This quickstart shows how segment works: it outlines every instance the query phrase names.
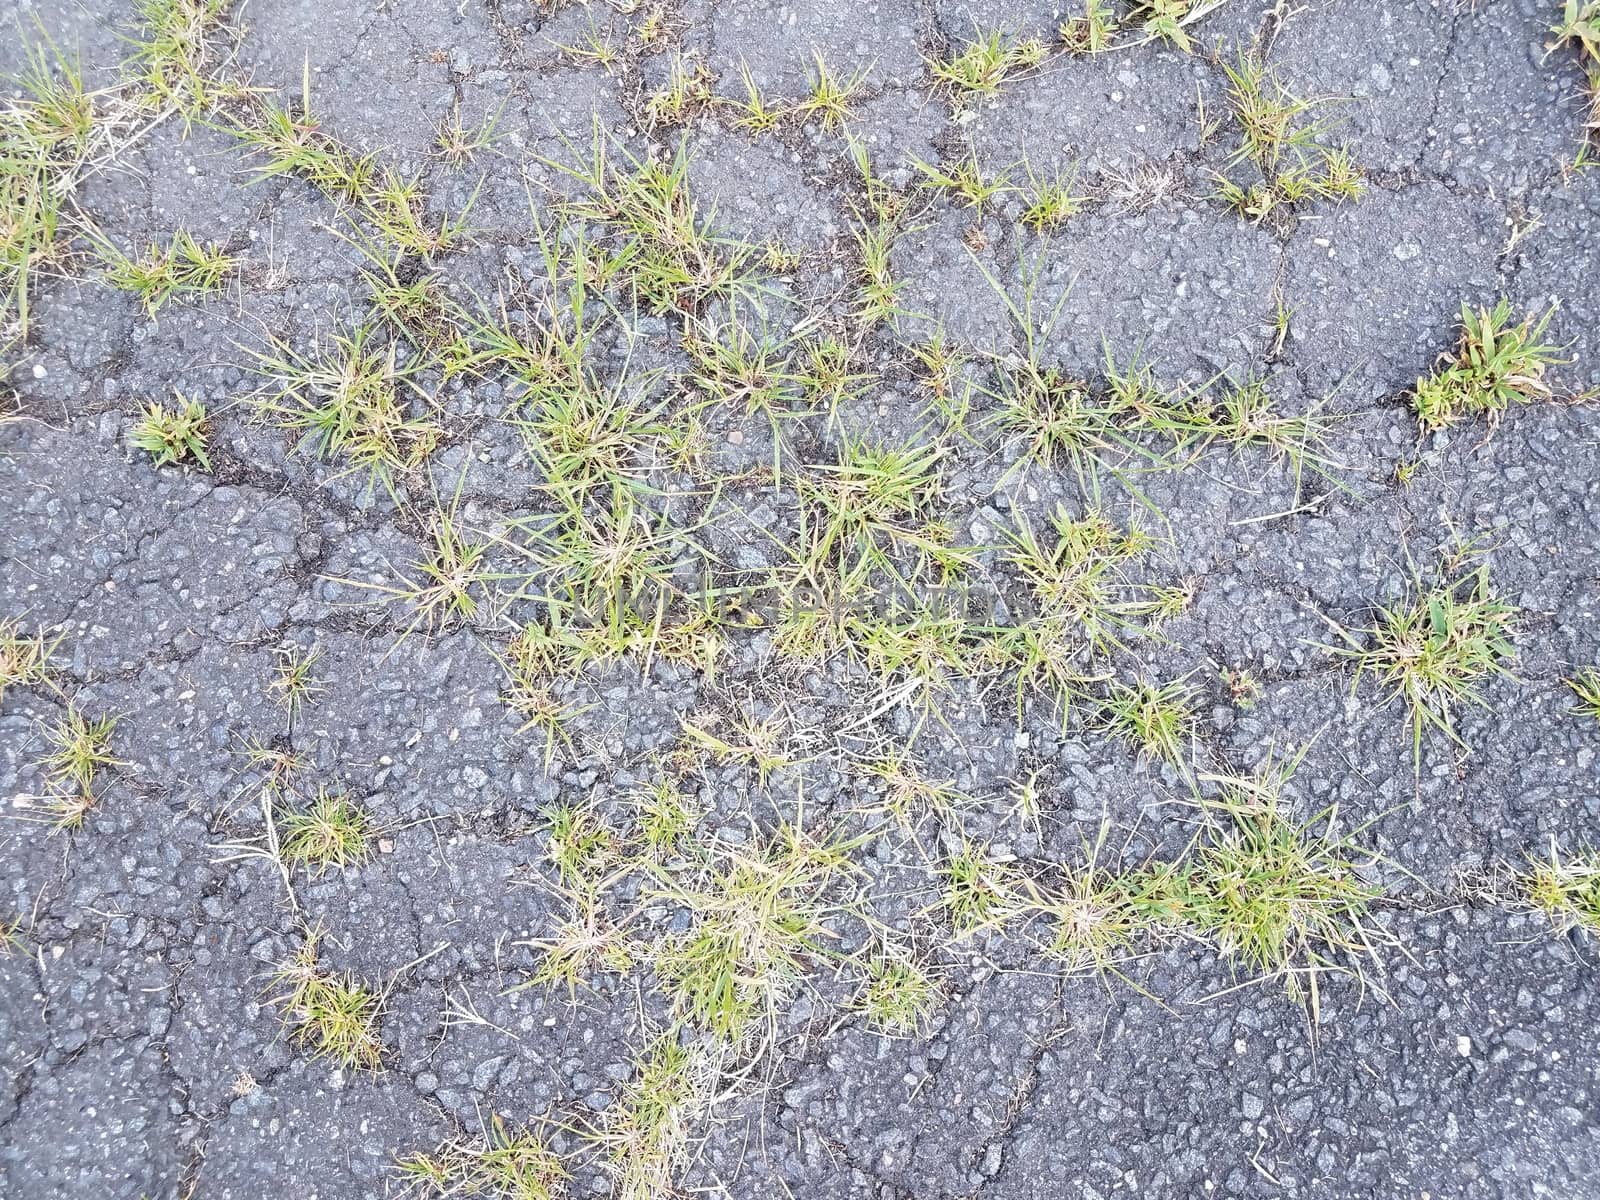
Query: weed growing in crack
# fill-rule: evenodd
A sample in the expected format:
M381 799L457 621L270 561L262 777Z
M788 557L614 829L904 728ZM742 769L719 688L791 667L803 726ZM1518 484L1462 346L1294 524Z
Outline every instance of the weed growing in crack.
M991 859L985 848L975 847L963 837L960 849L950 854L938 869L943 881L939 907L958 937L964 938L1000 925L1014 913L1015 893L1021 882L1020 874L1012 864Z
M120 718L112 714L90 720L73 704L69 704L63 716L52 725L43 728L49 751L38 761L46 776L46 793L40 805L51 818L56 830L68 831L77 829L100 798L95 789L96 779L103 769L124 764L111 753L111 736Z
M463 121L460 105L458 101L452 105L450 114L435 123L434 154L452 168L460 169L469 163L478 153L489 150L505 136L498 128L505 104L475 124L469 125Z
M1536 320L1531 314L1518 323L1513 321L1510 302L1502 298L1492 309L1462 305L1459 343L1454 356L1444 355L1433 375L1418 379L1412 402L1424 431L1434 431L1452 426L1467 417L1487 416L1492 430L1511 405L1528 403L1552 395L1544 377L1548 366L1563 364L1560 347L1542 341L1555 307Z
M976 29L975 36L945 58L928 60L928 68L935 82L945 88L958 108L976 97L995 95L1003 83L1035 69L1043 62L1048 52L1044 43L1035 38L1010 38L1001 31Z
M1226 175L1217 175L1218 199L1257 224L1284 206L1291 207L1315 200L1355 201L1365 193L1360 170L1344 147L1325 144L1331 126L1326 122L1307 118L1324 101L1295 96L1258 52L1245 52L1231 65L1223 64L1229 81L1228 101L1242 140L1230 163L1231 170L1250 164L1260 177L1244 184Z
M1419 767L1423 734L1429 727L1445 735L1465 752L1468 748L1456 731L1454 711L1464 704L1488 707L1479 690L1480 682L1498 676L1514 678L1506 664L1516 653L1512 642L1519 610L1498 598L1491 588L1488 563L1483 563L1474 571L1429 587L1414 573L1409 596L1398 604L1379 607L1375 623L1357 634L1335 625L1346 645L1334 651L1356 663L1355 683L1370 672L1384 691L1382 703L1404 700L1413 732L1414 756Z
M701 1048L681 1040L675 1032L658 1035L636 1059L632 1077L622 1085L616 1101L607 1108L588 1139L600 1150L602 1164L614 1181L617 1200L653 1200L673 1193L677 1175L687 1162L692 1124L707 1110L714 1098L714 1069L712 1060Z
M349 974L339 975L321 971L317 961L318 933L308 933L299 950L273 973L273 987L285 989L271 1001L283 1009L284 1024L295 1041L310 1050L313 1059L329 1058L344 1069L364 1068L376 1071L380 1067L384 1048L378 1030L381 996Z
M870 67L862 67L847 76L837 76L828 67L821 53L813 52L813 69L809 72L809 89L807 95L794 105L794 112L802 118L815 117L824 130L832 131L843 126L854 114L854 105L864 88Z
M715 76L697 55L675 52L669 64L667 79L663 86L646 97L644 104L644 124L647 129L655 130L682 124L692 115L714 101Z
M311 874L320 876L330 869L343 870L364 862L370 854L371 823L367 812L344 794L322 787L305 807L283 807L277 814L279 852L286 863L303 867Z
M965 161L949 167L935 166L913 157L910 164L924 176L921 187L946 194L951 200L980 211L994 198L1012 189L1008 167L991 176L984 173L973 149Z
M231 50L232 35L217 39L217 33L226 31L227 16L233 0L135 0L134 9L139 24L135 33L125 38L132 50L127 65L143 91L139 99L149 109L174 108L187 121L200 116L224 100L244 95L246 88L219 78L217 69Z
M113 286L136 295L148 315L153 317L168 300L179 294L203 295L221 290L237 263L237 259L214 245L201 246L187 230L179 230L167 247L151 244L138 258L131 258L109 246L102 249L106 280Z
M0 701L11 688L26 688L49 682L52 674L51 658L65 639L65 632L48 641L42 629L30 634L26 633L19 618L0 618Z
M191 457L209 472L211 465L206 449L208 426L207 410L203 403L177 393L175 406L170 410L158 402L152 401L130 431L129 440L135 448L149 453L156 467L180 463Z
M73 238L91 227L73 199L83 177L112 151L117 124L107 113L111 97L85 89L81 66L48 43L26 46L23 68L12 81L20 94L0 100L0 351L7 351L28 336L31 328L31 295L37 278L63 268Z

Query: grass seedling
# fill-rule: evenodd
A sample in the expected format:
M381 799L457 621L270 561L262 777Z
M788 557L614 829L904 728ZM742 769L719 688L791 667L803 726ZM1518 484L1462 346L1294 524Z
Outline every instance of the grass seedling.
M753 134L766 133L777 129L789 112L788 108L781 104L769 104L764 98L747 64L741 63L740 74L746 95L744 100L729 100L725 102L739 113L733 120L736 126Z
M307 652L296 646L290 645L275 649L276 664L272 678L268 684L268 692L275 695L286 710L291 725L303 706L315 695L325 690L322 681L313 674L313 670L321 655L321 650L316 647Z
M852 237L855 242L860 262L860 292L856 315L863 324L870 326L884 322L900 312L899 297L902 286L894 271L892 253L897 231L893 224L881 221L875 224L855 223L852 227Z
M1378 860L1354 844L1354 834L1337 834L1337 809L1329 808L1302 822L1292 816L1282 793L1300 758L1284 763L1269 763L1253 776L1220 778L1221 796L1207 805L1222 824L1212 839L1196 847L1180 878L1185 919L1199 934L1215 942L1224 958L1241 960L1252 971L1284 980L1291 997L1305 1001L1315 1021L1320 1013L1319 975L1332 969L1362 977L1362 962L1390 938L1370 922L1370 908L1384 893L1361 877L1362 867Z
M30 687L50 681L51 672L50 657L65 639L64 633L49 641L41 630L26 635L19 619L13 618L0 618L0 701L9 689Z
M1372 674L1384 690L1382 704L1404 700L1412 727L1415 759L1420 768L1422 736L1429 727L1444 734L1464 751L1468 749L1455 729L1454 709L1466 703L1489 707L1479 692L1480 681L1498 676L1514 678L1505 664L1515 653L1512 640L1519 611L1493 594L1487 562L1469 573L1429 588L1414 574L1409 597L1397 604L1378 608L1376 622L1358 635L1335 625L1346 644L1335 652L1356 662L1356 685L1365 674Z
M871 1028L888 1036L919 1037L925 1032L939 1003L939 990L931 975L903 948L883 946L866 961L864 981L854 1001L854 1007L862 1013Z
M1600 723L1600 668L1583 668L1564 681L1577 698L1578 704L1569 711L1575 715L1583 715ZM4 671L0 669L0 681L4 680ZM4 645L3 639L0 639L0 648ZM3 695L3 687L0 687L0 695ZM1 657L4 650L0 650Z
M381 1000L378 994L348 974L338 975L322 971L317 964L318 933L308 934L300 949L274 972L273 986L286 989L271 1002L283 1008L285 1026L297 1043L310 1049L313 1059L329 1058L343 1069L366 1068L375 1071L380 1067L384 1049L378 1030Z
M139 258L131 258L108 246L101 251L105 264L105 278L113 286L136 295L149 316L153 317L168 300L179 294L205 294L221 290L238 260L214 245L201 246L187 230L179 230L167 247L151 244Z
M305 808L285 808L277 814L279 852L288 864L303 866L309 873L319 876L331 868L342 870L365 861L369 854L370 820L366 812L342 793L320 787L315 798Z
M176 405L170 410L158 402L152 401L130 433L130 442L135 448L149 453L156 467L180 463L191 457L209 472L211 466L205 446L208 429L208 420L206 406L199 400L188 398L176 392Z
M1021 216L1022 223L1040 234L1055 229L1080 212L1090 197L1079 193L1076 188L1077 168L1065 173L1058 170L1048 177L1037 176L1030 165L1027 169L1029 182L1025 194L1026 206Z
M69 704L63 717L43 731L50 750L38 761L46 776L46 792L42 806L52 816L56 830L74 830L80 826L88 812L99 802L94 782L102 769L124 764L111 753L110 740L119 718L113 715L90 720L73 704Z
M321 123L309 107L309 68L304 74L302 100L298 114L266 97L253 107L251 123L234 126L233 133L247 149L263 160L253 183L291 174L305 180L329 197L346 203L357 204L377 175L376 155L358 156L321 131Z
M1509 300L1501 299L1492 309L1462 305L1460 340L1454 356L1444 355L1433 375L1419 379L1412 400L1423 430L1434 431L1452 426L1465 417L1487 415L1492 430L1510 406L1548 397L1552 393L1544 378L1548 366L1563 364L1559 347L1542 341L1555 310L1554 306L1537 320L1531 315L1514 324Z
M1182 773L1188 773L1189 767L1186 746L1195 737L1195 709L1196 689L1182 679L1161 685L1141 678L1130 684L1113 680L1107 697L1101 701L1101 728L1154 758L1166 762Z
M801 541L811 579L820 581L830 564L835 564L847 585L861 584L875 569L897 574L891 554L896 545L929 552L939 548L927 535L927 517L941 489L941 464L947 451L936 443L879 444L845 436L836 465L816 467L811 476L801 478L798 489L810 505Z
M581 44L556 44L556 48L568 62L579 66L594 65L608 70L620 61L620 52L610 39L609 32L603 35L591 17L588 30L583 34Z
M836 77L827 66L820 52L813 52L814 66L810 74L808 94L794 106L794 110L802 119L814 116L824 130L832 131L840 127L854 115L854 103L863 90L870 67L861 67L847 77Z
M1178 926L1180 906L1177 897L1178 872L1171 865L1156 863L1135 871L1120 873L1099 865L1107 830L1103 825L1093 846L1087 846L1086 861L1080 866L1063 868L1061 881L1046 891L1030 886L1029 907L1051 922L1052 934L1047 950L1071 973L1119 974L1121 964L1141 950L1141 944Z
M1563 934L1580 927L1592 936L1600 936L1600 854L1587 849L1563 858L1552 839L1548 860L1531 859L1528 871L1521 876L1519 889L1525 902L1546 916L1557 933Z

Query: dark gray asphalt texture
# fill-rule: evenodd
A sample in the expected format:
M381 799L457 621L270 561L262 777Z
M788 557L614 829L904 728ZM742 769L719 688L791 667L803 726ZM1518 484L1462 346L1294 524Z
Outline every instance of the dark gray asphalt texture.
M1569 53L1545 54L1558 3L1310 0L1278 6L1232 0L1193 29L1223 57L1270 28L1269 60L1302 92L1330 96L1370 189L1361 201L1252 226L1207 197L1232 141L1199 136L1225 105L1220 66L1158 44L1090 60L1061 57L954 119L922 61L979 23L1050 36L1062 12L1033 0L669 0L673 46L698 52L733 96L742 60L772 96L800 94L813 48L838 70L871 65L853 127L889 177L910 180L906 159L1073 162L1098 198L1043 245L1004 200L983 218L940 203L895 248L906 308L974 349L1006 348L1006 313L978 264L1011 285L1044 245L1038 304L1063 302L1049 351L1072 372L1138 349L1173 380L1262 373L1291 410L1328 397L1340 481L1294 517L1294 482L1260 460L1217 453L1146 488L1175 535L1162 570L1198 588L1153 659L1166 679L1194 671L1208 752L1242 764L1311 741L1294 786L1308 813L1333 803L1396 868L1378 922L1397 938L1372 986L1329 976L1315 1026L1277 982L1251 983L1202 945L1170 945L1128 967L1128 983L1075 976L999 936L937 950L948 995L925 1037L889 1039L866 1029L824 963L786 1017L787 1051L697 1127L685 1192L738 1198L1553 1197L1600 1197L1600 984L1593 941L1467 894L1461 880L1548 848L1600 844L1600 725L1573 719L1562 677L1600 659L1600 442L1594 408L1542 403L1421 440L1404 394L1454 339L1460 303L1562 304L1550 328L1575 361L1555 372L1567 396L1600 385L1600 172L1563 173L1580 141L1580 75ZM54 692L14 688L0 704L0 920L19 919L22 950L0 955L0 1197L194 1200L402 1195L395 1158L479 1132L490 1113L579 1124L611 1103L640 1037L639 980L606 975L585 989L520 989L555 918L540 811L556 800L623 795L681 735L680 716L773 693L763 635L736 639L715 678L660 662L582 680L573 749L553 758L506 707L491 644L469 627L393 643L400 617L337 579L383 580L417 556L418 522L234 403L258 384L244 353L270 332L301 342L361 301L358 265L327 199L290 177L261 182L227 133L169 120L90 186L85 207L124 246L187 229L247 256L227 294L146 314L93 276L47 280L11 383L21 419L0 426L0 614L65 633L59 675L87 711L122 714L102 800L70 836L25 819ZM602 128L639 152L688 143L692 185L728 231L802 252L795 291L828 296L849 279L851 178L842 134L812 124L754 137L715 115L649 134L638 129L638 96L665 73L665 52L608 71L565 63L551 45L629 21L605 5L546 7L526 0L249 0L237 67L258 84L298 96L303 66L330 132L424 179L440 210L458 210L480 180L473 246L442 261L451 285L483 295L537 263L527 212L564 145ZM1131 860L1184 843L1180 780L1111 741L1029 706L1019 729L1011 687L951 701L948 733L919 742L933 772L984 798L1036 773L1044 800L1037 830L992 803L967 817L967 835L1034 861L1072 861L1108 819ZM1404 718L1322 649L1331 619L1359 626L1455 528L1490 545L1497 588L1526 614L1514 671L1461 718L1469 757L1431 740L1416 773ZM222 848L260 833L240 747L285 731L267 684L280 646L319 647L323 683L293 731L314 777L351 789L385 830L369 863L296 885L303 914L289 910L277 872ZM269 980L309 924L324 927L323 961L379 982L396 974L383 1013L384 1069L341 1072L285 1039ZM497 385L453 382L439 396L446 433L431 484L483 528L529 495ZM845 810L860 785L819 747L859 713L852 669L829 663L787 675L786 716L818 748L804 785L812 811ZM2 24L40 22L103 82L115 73L124 5L96 0L2 0ZM213 471L154 467L126 438L147 399L201 396L214 412ZM942 500L964 538L1014 503L1046 512L1071 484L1042 474L996 499L994 463L956 459ZM468 115L503 107L497 150L456 171L429 157L434 124L459 101ZM707 770L705 830L736 837L759 789L743 767ZM718 470L759 466L765 449L736 412L711 429ZM867 414L882 433L908 437L921 406L902 370ZM774 559L769 542L710 530L714 551L742 567ZM1249 665L1266 685L1254 708L1229 703L1220 668ZM883 884L885 920L926 927L925 898ZM873 877L894 880L901 843L885 836L855 852ZM608 1194L568 1131L575 1196ZM643 318L662 365L678 363L671 320ZM1281 347L1270 324L1279 297L1293 315ZM793 515L775 505L761 515L783 541ZM485 1023L446 1020L464 996ZM1148 184L1119 202L1117 179Z

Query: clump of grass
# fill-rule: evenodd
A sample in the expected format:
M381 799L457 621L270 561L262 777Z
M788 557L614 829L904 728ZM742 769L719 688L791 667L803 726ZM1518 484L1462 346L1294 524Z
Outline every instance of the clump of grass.
M717 232L713 213L702 213L688 187L688 151L682 144L670 161L635 158L624 149L613 150L603 137L596 137L587 160L576 165L554 162L548 164L582 185L585 195L561 202L560 211L566 218L600 224L619 245L615 271L645 306L657 313L693 313L712 300L731 301L754 290L752 266L761 257L756 247Z
M1577 699L1577 704L1570 711L1574 714L1588 717L1596 721L1600 721L1600 668L1589 667L1580 670L1564 681ZM0 668L0 680L4 679L4 671ZM0 640L1 647L4 640Z
M941 489L940 467L947 450L935 442L879 443L847 436L842 440L837 464L822 466L800 481L800 491L809 503L811 517L801 541L812 578L821 578L834 563L847 585L862 583L875 570L895 572L892 552L898 545L918 549L930 548L925 534L930 507Z
M871 811L883 811L894 817L903 828L910 829L928 815L941 816L948 815L970 800L950 780L930 779L913 759L908 747L890 745L882 757L864 763L864 772L882 789L883 799Z
M1059 506L1049 519L1053 538L1041 537L1019 512L1016 531L1008 533L1004 561L1015 567L1034 595L1042 617L1063 618L1080 629L1086 644L1101 652L1121 646L1124 637L1140 628L1139 621L1154 614L1160 599L1153 588L1130 581L1127 569L1147 555L1154 542L1142 530L1121 530L1095 508L1076 518Z
M567 1194L566 1181L571 1177L559 1155L551 1149L541 1131L508 1125L498 1114L491 1114L489 1126L477 1140L450 1142L432 1154L418 1153L400 1158L396 1166L402 1178L425 1197L482 1196L498 1200L559 1200Z
M591 1139L600 1148L602 1165L615 1182L615 1195L621 1200L653 1200L673 1194L675 1178L687 1161L691 1126L711 1102L713 1090L712 1059L700 1049L672 1033L656 1037L636 1060L632 1078L622 1085L617 1099L606 1109Z
M38 761L46 776L46 794L43 798L43 807L52 816L56 830L72 830L78 828L99 799L94 784L102 769L123 764L111 752L111 736L119 720L114 714L90 720L72 703L61 719L43 730L50 750Z
M1548 861L1532 858L1528 869L1518 880L1518 889L1524 901L1546 916L1558 933L1565 933L1575 928L1581 928L1593 936L1600 936L1600 853L1584 849L1572 855L1561 856L1552 840Z
M878 949L865 963L865 977L853 1004L872 1028L887 1035L913 1037L921 1035L926 1029L939 1003L940 995L938 986L931 975L904 948L885 946Z
M449 115L435 124L434 153L449 166L459 169L467 164L478 153L491 147L504 136L497 127L504 108L488 114L479 122L469 125L463 121L460 105L457 101L452 107Z
M555 865L560 882L568 886L594 886L607 869L619 862L621 847L617 835L604 821L593 804L568 804L553 805L544 812L547 823L548 858Z
M184 396L181 392L176 394L176 404L170 409L153 400L130 432L130 441L133 446L150 454L156 467L180 463L192 457L206 470L212 469L206 449L208 417L204 402Z
M48 682L51 676L51 657L65 638L65 632L48 641L42 629L31 634L25 633L21 621L16 618L0 618L0 701L9 689L30 687Z
M1565 0L1560 22L1550 30L1556 36L1552 47L1570 43L1576 46L1585 71L1588 100L1584 129L1590 143L1600 143L1600 0ZM1574 166L1589 165L1586 143L1580 150Z
M967 937L1002 923L1014 910L1014 893L1020 882L1016 868L1009 863L996 861L990 858L985 848L974 846L963 837L960 849L949 855L938 870L943 880L940 908L958 936Z
M325 689L321 680L312 673L321 656L320 647L306 651L292 644L275 649L276 661L272 678L268 684L268 692L275 695L286 710L291 724L305 704Z
M1119 681L1112 681L1108 696L1100 702L1103 729L1121 738L1150 756L1166 762L1180 771L1188 770L1186 746L1194 738L1196 689L1184 679L1162 684L1141 678L1130 684Z
M1336 626L1347 645L1335 651L1356 663L1356 683L1370 672L1384 690L1383 703L1405 702L1413 732L1414 754L1419 766L1423 734L1429 727L1443 733L1464 751L1468 748L1456 731L1454 713L1463 703L1488 707L1479 690L1480 682L1496 676L1513 677L1506 664L1516 654L1512 641L1519 611L1493 594L1487 562L1475 570L1432 587L1414 575L1409 596L1395 605L1379 607L1375 623L1357 634Z
M1089 197L1079 192L1076 185L1077 173L1076 167L1066 172L1059 170L1048 176L1038 176L1029 165L1028 172L1029 180L1024 197L1026 204L1020 219L1027 226L1036 232L1043 233L1057 228L1082 210Z
M277 815L279 852L287 863L300 865L319 876L331 868L342 870L365 861L370 852L371 823L366 811L342 793L322 787L305 808L286 808Z
M975 36L945 58L930 60L927 65L934 80L948 91L958 105L976 97L994 95L1004 82L1038 67L1048 55L1048 48L1037 38L1011 38L1001 31L976 29Z
M814 66L810 74L808 94L794 106L794 112L803 118L815 116L824 130L832 131L841 126L853 116L855 102L864 88L869 68L863 67L845 77L836 76L828 67L821 53L813 51Z
M1292 815L1282 791L1300 761L1269 762L1253 776L1220 778L1220 796L1206 804L1222 823L1213 838L1195 848L1192 862L1181 870L1184 918L1198 933L1214 942L1225 958L1237 959L1264 976L1283 979L1292 997L1306 1000L1315 1020L1319 1010L1319 976L1330 969L1361 975L1363 962L1389 939L1370 922L1370 909L1383 895L1381 888L1363 879L1360 871L1377 859L1336 830L1338 811L1331 807L1302 822Z
M1062 20L1057 29L1058 38L1067 51L1073 54L1096 54L1107 50L1119 28L1117 13L1109 0L1083 0L1083 15Z
M73 237L90 227L73 198L91 162L105 155L114 137L114 125L105 112L104 96L85 90L81 65L61 54L52 43L27 46L22 69L12 81L20 94L0 100L0 253L0 351L7 351L31 330L31 294L36 277L62 268Z
M671 59L666 82L644 100L644 124L647 129L657 129L680 124L713 101L716 77L696 54L677 52Z
M202 114L223 100L243 94L243 88L218 77L226 41L213 36L224 28L232 0L134 0L139 29L126 39L132 47L129 63L135 79L144 89L139 99L152 110L172 106L188 120Z
M825 921L833 906L825 897L834 881L851 869L845 846L814 841L795 826L785 824L764 844L751 849L726 849L724 866L708 864L689 879L660 875L663 885L654 899L678 905L689 914L690 926L684 933L670 935L654 950L653 963L679 1016L724 1044L746 1048L751 1059L759 1058L776 1035L779 1010L801 986L809 960L825 955L830 933Z
M1455 355L1443 355L1433 375L1418 380L1412 401L1423 429L1431 431L1447 428L1470 416L1487 416L1492 430L1510 406L1548 397L1552 393L1544 378L1548 366L1563 364L1560 347L1542 341L1555 307L1537 319L1532 315L1514 323L1509 300L1501 299L1492 309L1462 305L1460 339Z
M108 246L102 250L105 278L113 286L136 295L148 315L153 317L166 302L180 294L205 294L220 291L237 264L237 258L213 244L201 246L187 230L180 229L166 247L152 243L136 259Z
M416 379L421 363L401 356L399 344L382 338L374 326L363 323L304 354L274 340L268 352L255 354L258 371L272 379L276 391L255 401L264 418L297 436L319 459L347 459L350 471L365 471L371 480L389 483L394 473L416 468L436 446L440 430L430 419L411 416L413 401L426 403L428 399Z
M1360 170L1345 147L1326 144L1331 127L1326 121L1307 118L1323 101L1295 96L1258 52L1244 52L1234 65L1223 64L1229 81L1228 101L1242 140L1230 163L1234 168L1251 164L1259 178L1244 184L1224 175L1217 176L1218 199L1258 223L1285 206L1290 207L1313 200L1356 201L1365 193Z
M923 175L922 187L944 193L964 206L980 210L994 198L1011 189L1008 168L993 175L986 174L980 165L973 149L965 160L948 167L937 166L912 158L911 165Z
M296 1042L310 1049L313 1059L329 1058L344 1069L360 1067L376 1071L381 1065L384 1046L379 1035L381 996L349 974L337 975L320 970L317 960L318 933L309 933L299 950L274 973L274 986L285 990L271 1001L283 1008L285 1025Z

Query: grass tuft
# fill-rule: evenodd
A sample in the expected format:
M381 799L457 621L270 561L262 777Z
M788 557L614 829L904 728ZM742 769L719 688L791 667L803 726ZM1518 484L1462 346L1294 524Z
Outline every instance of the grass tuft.
M1468 749L1455 729L1454 711L1464 703L1488 707L1478 690L1481 681L1498 676L1513 678L1506 664L1514 655L1513 636L1519 611L1496 596L1491 587L1488 563L1483 563L1475 570L1443 583L1428 587L1414 575L1409 597L1396 605L1379 607L1375 623L1357 635L1336 626L1347 644L1335 652L1356 662L1356 683L1370 672L1385 691L1383 704L1404 700L1412 727L1415 758L1419 767L1423 734L1429 727L1443 733L1464 751Z
M1552 393L1544 378L1548 366L1564 363L1560 347L1542 341L1555 307L1536 319L1532 314L1514 323L1509 300L1501 299L1492 309L1462 305L1459 343L1455 354L1441 356L1440 365L1431 376L1418 379L1412 402L1424 431L1433 431L1450 427L1466 417L1487 416L1492 430L1510 406L1547 398Z
M50 681L52 669L50 659L65 637L63 633L48 641L41 629L31 634L25 633L21 621L16 618L0 618L0 700L4 699L8 689L32 687Z
M283 1008L285 1025L296 1042L310 1049L313 1059L329 1058L342 1068L379 1069L384 1049L378 1030L381 1003L380 996L352 976L327 973L318 968L317 951L320 934L309 933L299 950L274 973L274 986L286 989L272 1001Z
M369 856L370 820L366 812L342 793L319 788L316 796L306 808L285 808L277 816L280 853L288 863L301 865L318 877L332 867L341 870L360 864Z
M133 446L150 454L156 467L180 463L192 457L207 471L212 468L205 448L208 429L207 409L201 401L185 397L181 392L176 394L176 405L170 410L158 402L152 401L131 431L130 440Z

